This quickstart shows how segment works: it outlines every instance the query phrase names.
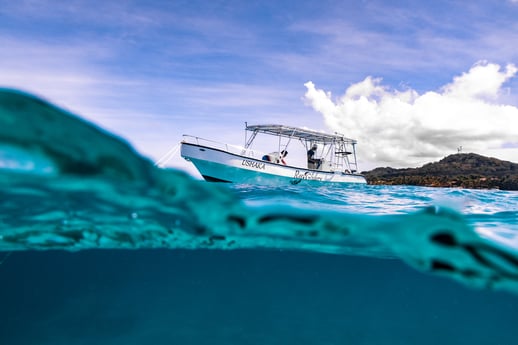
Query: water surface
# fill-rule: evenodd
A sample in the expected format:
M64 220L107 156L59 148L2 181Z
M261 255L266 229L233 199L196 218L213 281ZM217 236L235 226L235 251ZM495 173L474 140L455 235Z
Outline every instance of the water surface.
M492 190L441 189L406 186L355 186L311 188L300 186L261 187L242 185L217 185L195 180L179 171L157 168L120 139L34 96L10 90L0 90L0 337L1 344L173 344L307 344L460 344L511 344L516 337L515 324L518 319L518 193Z

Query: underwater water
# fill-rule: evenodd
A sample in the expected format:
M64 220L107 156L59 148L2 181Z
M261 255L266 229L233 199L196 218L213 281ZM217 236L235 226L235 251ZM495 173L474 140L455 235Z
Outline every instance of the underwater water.
M27 94L5 89L0 94L0 344L456 344L514 344L518 335L518 193L492 190L440 189L405 186L357 186L312 188L305 186L262 187L243 185L220 185L197 181L179 171L157 168L122 140L46 102Z

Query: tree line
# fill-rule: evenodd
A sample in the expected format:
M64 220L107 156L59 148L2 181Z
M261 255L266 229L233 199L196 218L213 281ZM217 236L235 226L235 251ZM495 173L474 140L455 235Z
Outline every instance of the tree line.
M417 168L412 168L396 169L388 167L374 169L363 173L369 184L380 185L408 185L438 187L454 187L478 189L487 189L518 190L518 164L472 153L460 153L448 156L437 162L429 163Z

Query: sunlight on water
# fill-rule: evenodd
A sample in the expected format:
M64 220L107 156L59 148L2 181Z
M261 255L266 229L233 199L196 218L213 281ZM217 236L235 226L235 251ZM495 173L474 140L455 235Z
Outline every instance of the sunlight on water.
M37 149L29 150L24 150L16 146L0 145L0 170L40 175L52 175L57 173L56 168L53 164L53 162L44 155L38 152Z

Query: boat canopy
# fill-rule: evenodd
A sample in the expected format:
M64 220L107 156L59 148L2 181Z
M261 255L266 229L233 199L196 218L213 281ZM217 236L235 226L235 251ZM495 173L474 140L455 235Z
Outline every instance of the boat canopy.
M348 144L356 144L356 140L348 138L341 134L337 133L333 134L329 134L306 129L298 128L289 126L272 124L270 125L246 125L246 130L256 133L261 133L290 138L295 138L317 143L330 144L341 142Z

